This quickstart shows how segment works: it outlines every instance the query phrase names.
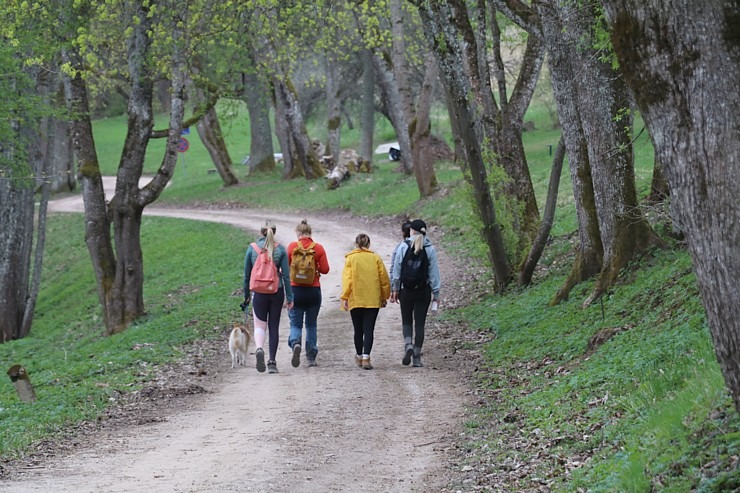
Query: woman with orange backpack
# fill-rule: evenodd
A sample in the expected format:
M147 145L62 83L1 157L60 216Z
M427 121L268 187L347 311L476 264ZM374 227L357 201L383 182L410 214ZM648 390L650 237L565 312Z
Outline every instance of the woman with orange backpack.
M285 248L274 240L277 225L268 220L261 229L261 237L247 248L244 267L244 302L242 306L247 310L251 299L253 308L256 367L259 373L266 370L263 346L267 329L269 333L269 356L267 367L269 373L277 373L276 357L279 340L279 324L283 304L289 311L293 306L293 293L290 283L288 256Z
M322 301L320 281L320 276L328 274L330 268L324 247L311 238L312 229L305 219L295 229L298 240L289 244L287 249L290 266L290 284L294 294L294 306L289 310L290 326L290 331L288 343L292 351L291 365L297 368L300 364L300 358L303 326L305 320L306 336L306 357L309 367L317 366L316 359L318 351L317 338L317 321Z

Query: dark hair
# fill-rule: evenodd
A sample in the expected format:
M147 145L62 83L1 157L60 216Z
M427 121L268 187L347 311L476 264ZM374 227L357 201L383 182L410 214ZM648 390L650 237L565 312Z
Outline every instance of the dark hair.
M401 229L403 238L405 239L410 237L411 222L407 220L403 223L402 224Z
M368 235L363 233L362 233L356 236L355 244L360 248L363 249L368 249L370 245L370 239Z

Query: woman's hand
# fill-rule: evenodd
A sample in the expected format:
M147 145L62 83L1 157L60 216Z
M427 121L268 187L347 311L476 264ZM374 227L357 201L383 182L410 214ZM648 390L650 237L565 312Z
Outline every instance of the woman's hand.
M294 304L294 302L293 301L286 303L286 305L285 305L288 310L291 310L293 308Z
M397 303L398 301L398 292L394 291L395 292L391 292L391 295L389 301L392 303Z
M341 309L345 311L348 311L349 309L349 304L347 299L343 299L342 301L341 299Z

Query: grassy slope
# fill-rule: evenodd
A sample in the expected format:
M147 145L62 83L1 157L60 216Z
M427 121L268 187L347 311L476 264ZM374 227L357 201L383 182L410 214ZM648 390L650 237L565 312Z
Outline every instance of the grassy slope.
M590 287L588 282L574 290L570 301L552 309L546 304L566 275L572 247L569 237L576 226L567 171L563 173L553 244L546 250L535 286L500 297L486 296L466 308L445 316L496 337L484 350L486 365L476 382L485 398L467 423L471 465L483 474L503 473L513 458L529 464L533 472L518 483L518 489L534 488L536 477L547 477L553 490L630 491L729 491L738 474L729 470L739 451L737 415L732 411L711 347L688 256L680 249L655 252L639 261L601 304L583 310L580 305ZM31 337L3 345L0 364L24 363L37 387L40 400L27 406L18 402L9 381L0 379L0 456L23 454L35 441L58 432L67 424L97 415L117 395L149 379L156 365L178 356L180 345L198 337L215 337L236 317L234 291L239 288L244 233L226 227L200 224L196 228L184 221L145 218L143 232L148 317L121 335L101 338L101 324L80 216L52 217L36 320ZM323 182L283 181L277 175L246 178L243 186L224 191L195 132L189 136L190 150L182 157L171 186L162 194L161 203L240 203L248 206L294 210L340 208L359 215L420 215L444 227L450 236L469 239L460 253L479 263L485 258L485 247L475 240L476 223L457 168L441 163L437 170L445 191L432 201L418 202L414 179L392 172L396 165L379 156L376 174L355 176L336 191L326 192ZM549 146L557 144L558 132L548 130L546 112L530 113L539 130L525 134L533 181L543 204L550 164ZM103 172L115 173L125 119L112 118L96 122L95 130ZM224 123L234 161L240 161L249 149L238 108L222 108L222 114L232 113L238 116ZM641 194L647 192L652 164L652 151L644 135L638 140L637 180ZM586 350L589 339L595 334L614 333L592 352ZM148 155L147 172L156 169L161 142L155 143ZM357 146L357 131L343 135L345 147ZM393 139L387 128L381 128L378 143ZM499 438L504 434L517 439L517 447ZM556 453L542 454L541 445L554 446Z

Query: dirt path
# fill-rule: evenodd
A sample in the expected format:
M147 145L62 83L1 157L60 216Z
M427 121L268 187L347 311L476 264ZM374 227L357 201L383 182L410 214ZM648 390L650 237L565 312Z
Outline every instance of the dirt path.
M443 492L449 479L448 463L452 439L460 430L467 386L443 342L430 335L425 346L424 369L401 366L402 346L399 305L391 305L380 311L372 356L375 369L369 372L355 367L350 316L338 309L343 257L360 231L370 234L373 248L388 262L398 238L387 228L358 220L340 221L307 215L316 240L325 245L332 271L322 279L323 303L319 321L319 366L292 368L287 344L288 316L283 312L277 374L257 373L250 353L250 367L231 370L225 339L216 377L205 384L207 392L190 398L172 409L159 409L147 424L133 424L115 429L105 428L84 444L0 482L0 492L229 492ZM146 208L147 214L211 221L254 229L265 219L265 214L244 210L182 210ZM277 240L284 245L294 240L293 229L301 217L271 214L278 226ZM79 211L80 204L69 199L51 203L50 211ZM432 335L437 321L430 321Z

